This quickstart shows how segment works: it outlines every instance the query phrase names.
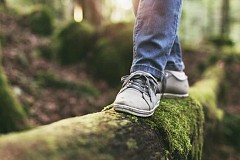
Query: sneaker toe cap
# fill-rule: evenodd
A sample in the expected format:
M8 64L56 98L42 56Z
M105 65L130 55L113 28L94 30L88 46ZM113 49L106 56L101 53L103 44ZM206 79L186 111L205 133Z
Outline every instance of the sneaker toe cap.
M142 93L141 93L138 91L133 90L129 89L130 90L126 90L123 92L118 94L114 102L115 105L119 105L123 106L137 109L142 110L150 110L150 108L146 101L141 97L143 97Z

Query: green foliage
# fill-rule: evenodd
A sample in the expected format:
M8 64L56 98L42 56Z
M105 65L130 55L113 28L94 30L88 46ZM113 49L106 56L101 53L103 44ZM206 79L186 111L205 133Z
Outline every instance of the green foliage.
M29 128L29 126L27 120L27 116L24 109L19 101L12 91L11 88L12 87L8 84L8 80L5 74L4 69L2 66L2 61L1 57L2 52L1 43L3 41L4 45L12 42L16 40L15 39L10 32L9 34L4 32L0 35L0 133L6 133L18 131ZM11 16L16 16L14 12L9 9L2 11L10 15L9 17L12 18Z
M99 95L99 91L89 82L85 83L87 82L81 84L77 84L71 81L69 81L59 78L55 75L49 72L45 73L43 72L39 72L36 78L38 85L39 85L43 87L49 87L61 89L67 89L80 95L94 96L98 96Z
M235 64L233 63L238 64L240 64L240 54L236 53L232 53L228 54L225 54L223 58L224 62L228 65L231 64Z
M133 47L132 38L132 31L133 25L131 24L123 23L120 23L116 24L110 24L104 27L101 31L99 40L98 40L94 54L92 58L92 69L97 77L106 80L109 84L113 86L117 85L120 81L120 77L128 73L131 64L132 58L132 45Z
M225 114L221 127L220 125L221 131L222 134L223 132L224 140L228 143L233 144L235 146L240 149L240 140L239 136L240 132L240 116L238 115L233 115L227 114L226 116Z
M54 50L52 46L47 45L43 45L38 48L38 49L40 56L48 60L53 60L55 57Z
M4 72L0 64L0 133L5 133L22 130L27 128L26 116L24 111L20 103L14 95L11 90L8 84L7 79ZM1 46L0 48L0 53L1 51ZM0 55L1 56L1 52Z
M210 53L204 61L198 65L199 72L200 70L202 73L208 69L208 67L210 67L214 65L222 59L223 57L221 53L217 53L217 55L214 51L214 53Z
M217 65L213 67L209 67L208 70L206 70L203 76L203 79L194 84L194 86L190 88L190 94L202 104L200 105L203 105L207 111L207 118L208 118L215 121L221 121L223 118L224 114L222 110L217 107L217 96L221 86L219 85L222 80L223 80L224 76L223 69L221 68L222 67Z
M0 41L2 46L4 46L8 44L9 43L15 42L13 41L15 40L13 36L11 35L1 34L0 32Z
M0 33L0 42L3 46L6 42L6 40L4 36Z
M93 46L94 46L94 41L93 37L95 32L92 26L85 22L80 23L72 22L65 27L60 31L57 37L58 44L56 45L57 51L57 58L60 60L61 64L65 64L63 65L75 63L80 61L85 60L85 59Z
M50 35L53 31L54 28L53 23L53 17L51 13L48 9L44 8L38 8L36 9L26 16L27 22L29 26L33 33L34 33L45 36Z
M215 36L217 37L213 37L209 38L209 41L214 45L217 47L221 47L226 46L233 47L234 45L234 43L232 39L227 38L220 36Z

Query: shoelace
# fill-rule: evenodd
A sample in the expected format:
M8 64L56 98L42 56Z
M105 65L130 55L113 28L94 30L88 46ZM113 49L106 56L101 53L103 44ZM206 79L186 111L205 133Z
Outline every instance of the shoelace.
M160 90L158 86L158 82L151 77L147 75L143 74L130 74L132 75L122 77L121 81L123 82L123 90L127 89L128 88L133 88L141 92L141 93L145 93L149 96L151 101L152 101L153 94ZM153 92L151 92L150 86L153 90Z

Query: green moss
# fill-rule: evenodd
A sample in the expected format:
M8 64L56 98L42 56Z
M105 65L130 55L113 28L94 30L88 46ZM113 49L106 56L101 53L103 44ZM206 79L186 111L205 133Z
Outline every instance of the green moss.
M138 147L137 148L137 143L135 139L131 138L129 140L128 138L127 145L128 149L137 149Z
M119 124L122 126L124 126L128 124L129 123L131 122L128 120L122 120L121 122L111 121L107 122L110 126L115 127L119 126Z
M154 115L148 118L141 118L121 113L116 113L111 105L107 107L107 111L70 119L64 120L26 132L18 134L13 134L0 137L0 156L3 155L13 157L16 155L22 154L18 160L22 159L27 160L35 156L37 160L45 159L80 159L89 160L93 158L92 155L97 156L97 159L113 159L119 156L119 153L124 154L124 159L136 157L136 153L149 158L149 154L143 153L139 153L144 149L147 153L151 153L158 157L162 157L166 159L192 159L196 160L201 159L202 135L202 125L203 121L202 108L198 105L189 97L184 99L163 99L160 106L156 111ZM163 141L167 144L162 145Z
M177 157L181 157L186 160L188 156L191 155L192 159L201 159L202 145L203 144L202 140L203 124L204 118L201 106L197 105L195 101L190 98L183 99L164 99L162 100L159 108L155 112L154 116L150 119L144 119L152 128L156 128L163 131L166 135L167 140L169 148L170 155L174 155Z
M72 22L68 24L60 31L55 40L53 46L57 47L56 48L57 55L56 55L59 60L61 64L66 65L84 61L88 57L90 52L93 47L95 42L94 37L95 31L93 27L89 24L87 22L75 23L77 22Z
M222 72L224 71L222 67L218 65L208 69L204 74L202 80L198 82L190 89L190 93L196 100L200 102L200 104L204 106L207 111L207 116L211 119L213 119L222 120L224 115L223 111L217 107L217 98L218 92L220 88L220 83L223 78L224 73Z
M80 95L94 96L96 97L100 95L99 91L94 85L89 82L85 82L80 84L78 84L74 82L62 79L53 74L54 73L48 72L39 72L36 77L36 81L37 81L39 86L45 87L49 87L61 89L67 89L72 91Z
M111 104L107 106L102 109L102 111L106 111L112 109L113 108L113 104Z
M20 103L16 97L14 95L11 90L9 85L8 84L7 78L1 65L1 64L0 65L0 133L5 133L22 130L28 128L25 111L23 109ZM0 45L0 63L1 63L1 43Z
M233 40L230 39L222 36L217 36L209 38L209 41L213 43L212 44L219 48L219 47L230 46L228 47L233 47L235 45L233 41Z
M48 45L41 45L43 46L39 46L39 48L37 50L37 54L42 57L48 60L53 60L55 57L54 51L52 46Z
M123 127L127 125L131 121L123 120L126 122L123 123L120 115L113 111L108 111L107 113L103 112L92 114L85 116L60 121L46 126L40 127L31 131L24 132L17 134L12 134L0 137L0 155L3 155L16 158L16 155L19 155L17 160L26 160L35 159L39 160L46 159L52 160L63 159L80 159L89 160L96 159L92 157L95 156L99 159L106 160L110 160L114 159L111 154L107 153L108 148L108 144L111 144L110 141L113 141L116 134L116 128ZM134 147L134 141L130 141L129 146ZM111 120L113 125L109 125L109 120Z
M136 123L138 122L138 117L134 116L131 116L131 120Z
M101 29L99 38L96 44L96 46L94 54L92 57L91 65L92 67L93 74L99 78L106 80L111 86L115 86L119 85L120 80L121 76L125 75L129 73L129 69L132 61L132 48L133 44L132 39L132 24L122 23L118 23L116 24L110 24L106 26L105 26Z
M37 34L47 36L45 35L50 35L53 31L53 16L49 10L45 8L38 8L36 9L31 13L25 17L23 18L26 18L29 26L32 31L32 32Z
M6 43L6 37L0 33L0 43L4 46Z
M226 144L230 144L234 146L239 150L240 148L240 140L239 136L240 132L240 115L225 114L224 118L222 122L222 125L220 126L220 130L222 134L223 138L222 138L225 142Z

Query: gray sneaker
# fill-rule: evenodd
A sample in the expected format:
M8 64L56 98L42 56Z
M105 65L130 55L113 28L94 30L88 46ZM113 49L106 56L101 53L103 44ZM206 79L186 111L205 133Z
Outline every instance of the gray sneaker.
M163 94L163 97L168 98L175 98L188 97L189 84L188 83L188 78L184 72L179 72L175 71L165 70L165 84L166 82L164 89L162 90ZM161 85L161 82L158 83Z
M160 87L157 81L152 75L145 72L139 71L138 71L122 78L123 83L122 88L116 97L116 98L113 104L114 104L114 110L129 113L138 116L143 117L147 117L152 115L157 107L159 106L160 98L161 98L160 91Z

